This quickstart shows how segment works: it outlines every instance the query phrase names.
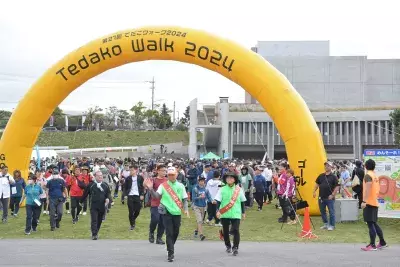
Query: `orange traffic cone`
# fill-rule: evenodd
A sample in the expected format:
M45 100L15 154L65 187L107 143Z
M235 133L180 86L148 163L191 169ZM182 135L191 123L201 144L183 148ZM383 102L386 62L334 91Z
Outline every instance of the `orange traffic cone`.
M307 206L305 209L303 225L302 231L300 235L298 235L302 238L306 238L310 239L315 238L319 238L314 234L312 233L310 216L309 212L309 208Z

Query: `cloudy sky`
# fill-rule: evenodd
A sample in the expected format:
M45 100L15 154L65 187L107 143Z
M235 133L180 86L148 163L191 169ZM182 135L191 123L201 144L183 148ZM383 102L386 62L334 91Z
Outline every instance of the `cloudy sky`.
M231 39L249 48L255 45L260 40L331 40L331 55L367 55L371 58L400 58L400 38L397 32L399 1L317 0L245 0L203 0L199 1L177 0L126 1L114 0L70 0L66 1L22 0L0 0L0 109L12 109L27 91L32 83L49 67L71 51L92 40L116 31L150 25L175 25L200 29ZM174 62L150 61L130 64L109 71L97 77L97 82L88 82L76 90L62 103L61 107L66 110L85 110L88 105L105 107L115 105L122 109L128 109L139 100L149 106L151 102L151 91L148 84L144 83L154 76L156 81L156 103L166 102L171 109L174 102L181 113L191 100L197 96L202 104L218 102L218 96L229 96L231 102L244 102L244 90L220 75L196 66Z

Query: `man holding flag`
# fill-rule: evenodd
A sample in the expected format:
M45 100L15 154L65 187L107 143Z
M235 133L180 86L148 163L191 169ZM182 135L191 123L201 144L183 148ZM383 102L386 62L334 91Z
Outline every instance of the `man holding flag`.
M179 234L179 231L181 223L181 215L183 211L189 218L189 215L187 197L187 193L184 185L176 180L177 176L177 172L175 167L169 167L167 171L168 181L160 185L155 192L153 188L153 181L147 177L143 185L148 188L152 197L160 199L160 204L158 208L159 213L162 214L164 224L166 233L166 240L168 255L168 261L173 263L174 257L174 246Z

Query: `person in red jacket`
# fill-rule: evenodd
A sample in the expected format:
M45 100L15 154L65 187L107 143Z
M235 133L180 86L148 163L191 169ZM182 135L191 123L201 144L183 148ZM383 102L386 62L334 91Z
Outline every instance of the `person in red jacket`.
M73 224L76 224L79 219L79 213L81 212L82 208L80 204L79 203L83 195L84 191L84 190L88 184L85 183L84 178L81 173L81 169L77 166L74 170L74 175L68 177L66 182L67 186L68 187L70 192L71 206L71 210L72 220Z
M162 245L166 244L165 243L162 239L165 229L162 216L158 211L158 207L160 204L160 199L155 198L151 197L151 209L150 207L151 217L149 229L149 242L153 244L155 240L157 244ZM166 169L165 165L158 165L157 168L157 177L153 179L153 190L157 190L160 185L168 180L166 177ZM157 232L156 241L154 238L154 234L156 227L157 228Z
M82 166L81 169L82 177L84 181L85 184L87 185L93 181L93 177L91 173L90 172L89 168L86 166ZM88 201L86 198L83 203L83 213L81 213L85 216L87 215L87 211Z

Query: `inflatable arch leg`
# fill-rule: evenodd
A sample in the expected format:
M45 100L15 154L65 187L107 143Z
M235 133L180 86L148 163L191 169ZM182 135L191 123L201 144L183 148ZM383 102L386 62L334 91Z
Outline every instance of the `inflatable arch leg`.
M88 80L105 71L128 63L149 60L174 60L198 65L218 73L235 82L256 98L273 120L286 146L289 162L299 179L299 188L303 198L309 202L311 214L319 214L317 200L312 198L312 191L316 177L323 171L323 166L326 156L320 132L306 104L302 98L283 75L259 55L237 44L202 31L178 27L145 27L136 29L117 32L93 41L72 52L49 69L30 89L20 102L12 115L0 142L1 163L7 164L10 170L19 169L27 174L32 149L43 126L57 106L73 91Z

